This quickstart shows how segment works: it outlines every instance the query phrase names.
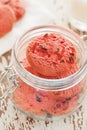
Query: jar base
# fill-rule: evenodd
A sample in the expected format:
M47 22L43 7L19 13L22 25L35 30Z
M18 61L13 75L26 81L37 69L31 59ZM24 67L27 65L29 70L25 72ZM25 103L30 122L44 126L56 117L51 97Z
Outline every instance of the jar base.
M74 108L71 112L58 116L52 115L48 113L46 113L42 115L37 115L31 112L25 111L16 104L14 100L11 99L13 98L10 98L12 102L19 111L33 119L37 120L48 121L57 121L64 118L71 116L74 112L78 111L79 107L81 107L82 102L84 98L84 97L81 99L80 99L78 104L76 108Z

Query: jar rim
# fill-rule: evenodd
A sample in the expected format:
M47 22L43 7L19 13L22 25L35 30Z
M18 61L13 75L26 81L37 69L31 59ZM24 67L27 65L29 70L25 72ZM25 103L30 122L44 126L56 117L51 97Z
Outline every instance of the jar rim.
M82 42L82 44L84 44L82 39L79 39L81 38L77 35L79 34L77 34L71 30L60 26L52 25L45 25L41 26L37 26L32 28L27 31L18 39L17 40L13 47L12 52L14 58L16 63L16 67L15 65L13 65L15 69L18 68L17 71L22 79L28 84L31 79L31 81L30 85L32 85L34 86L34 83L36 87L42 89L61 89L61 85L62 87L62 89L67 88L70 86L72 86L78 83L85 75L85 71L87 68L87 60L83 65L82 67L81 65L81 69L80 67L78 71L73 74L67 77L62 78L58 79L48 79L40 77L37 76L29 72L23 68L17 58L16 51L16 49L17 45L21 38L27 35L27 33L29 33L35 30L47 28L58 29L62 30L66 32L70 33ZM36 82L33 82L33 78L34 80ZM74 84L71 83L75 82L74 83ZM45 84L45 86L42 85ZM50 88L49 86L50 83ZM38 79L38 83L37 81ZM37 82L37 86L36 84Z

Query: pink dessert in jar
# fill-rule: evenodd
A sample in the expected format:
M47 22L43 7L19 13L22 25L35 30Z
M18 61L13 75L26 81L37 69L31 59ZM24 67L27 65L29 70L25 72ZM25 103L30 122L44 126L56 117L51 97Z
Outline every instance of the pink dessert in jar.
M20 61L21 64L26 70L35 75L41 78L48 79L59 79L64 78L73 74L77 71L78 71L79 68L77 64L77 53L75 47L72 43L72 42L67 39L61 35L57 33L49 33L47 34L43 34L39 36L38 36L32 40L30 42L26 49L26 58ZM78 103L79 95L82 91L83 88L81 83L79 83L76 85L70 88L66 89L61 89L57 91L49 91L51 90L46 91L37 89L33 86L30 86L25 83L21 80L19 78L20 85L15 92L13 97L15 102L17 103L19 107L28 112L34 113L38 115L42 115L46 113L48 113L51 115L62 115L70 112L74 109L75 109Z

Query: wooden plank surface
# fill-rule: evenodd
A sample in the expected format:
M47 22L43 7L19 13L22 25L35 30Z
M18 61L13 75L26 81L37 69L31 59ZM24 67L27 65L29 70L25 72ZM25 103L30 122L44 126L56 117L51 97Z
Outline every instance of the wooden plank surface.
M0 101L0 130L87 130L87 96L86 96L80 107L79 107L77 111L72 114L71 115L71 116L66 117L66 118L55 121L48 122L44 121L36 120L31 118L27 115L26 115L18 110L15 105L11 102L10 98L2 99L4 100ZM72 28L68 22L67 21L67 17L66 19L63 5L64 6L63 0L62 0L57 8L56 3L57 5L59 0L57 1L53 0L54 6L55 8L57 13L56 13L58 18L56 18L56 22L54 22L54 24L62 25L66 27ZM0 56L0 71L3 71L5 66L9 66L8 65L10 61L11 55L11 51L8 52L4 54L5 55ZM81 35L85 33L84 32L80 32L79 30L75 29L76 32ZM53 23L53 21L51 22Z

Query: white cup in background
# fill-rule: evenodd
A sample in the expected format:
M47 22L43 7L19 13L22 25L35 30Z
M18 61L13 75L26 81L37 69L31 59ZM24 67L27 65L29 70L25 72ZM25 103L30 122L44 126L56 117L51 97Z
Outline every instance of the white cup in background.
M82 31L87 31L87 0L67 0L67 6L68 4L67 9L68 17L69 21L71 24L73 26L78 29Z

